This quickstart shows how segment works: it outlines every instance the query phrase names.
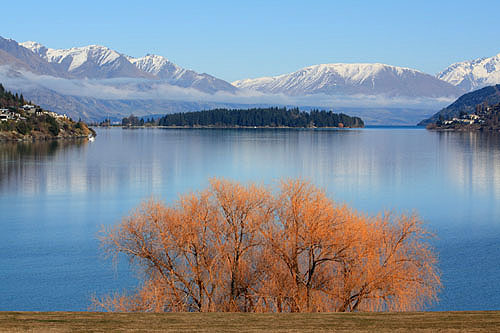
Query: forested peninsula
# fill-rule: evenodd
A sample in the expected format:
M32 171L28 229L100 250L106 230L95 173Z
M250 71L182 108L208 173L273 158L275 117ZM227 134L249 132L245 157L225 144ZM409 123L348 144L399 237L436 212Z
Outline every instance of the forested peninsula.
M43 109L39 106L25 100L22 94L18 95L8 91L0 83L0 141L8 141L13 140L17 141L34 140L60 139L81 138L90 138L96 135L95 131L91 129L82 121L75 122L71 118Z
M352 117L345 114L322 110L301 111L297 108L288 109L285 107L280 108L276 107L271 107L267 108L237 109L215 109L202 111L168 114L155 120L151 119L145 121L134 116L127 117L122 120L122 126L136 126L151 125L171 127L217 127L240 128L254 127L265 128L320 128L318 127L354 128L365 127L362 119L358 117Z
M472 131L500 131L500 84L486 87L465 94L460 97L454 102L434 115L430 118L421 122L419 125L426 125L428 129L445 130Z

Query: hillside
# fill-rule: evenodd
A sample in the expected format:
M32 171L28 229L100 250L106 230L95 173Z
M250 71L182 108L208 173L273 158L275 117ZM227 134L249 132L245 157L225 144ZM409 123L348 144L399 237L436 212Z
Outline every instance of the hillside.
M476 110L476 106L480 104L494 105L500 103L500 84L493 86L489 86L463 95L454 102L433 115L434 116L422 121L417 125L426 125L431 123L435 123L439 120L449 120L455 117L460 117L461 114L471 114Z
M34 53L22 46L12 39L7 39L0 37L0 65L7 65L12 68L30 71L35 74L57 76L62 75L57 70L46 61L38 56Z
M476 106L476 111L471 114L462 113L459 117L455 117L450 120L439 120L435 123L427 124L427 129L447 130L464 131L500 131L500 103L492 105L484 104L480 104Z
M38 106L24 100L23 95L14 94L4 89L3 85L0 84L0 141L7 140L33 140L79 138L77 137L87 138L95 136L95 132L82 122L75 122L65 115L61 115L47 110L44 110Z

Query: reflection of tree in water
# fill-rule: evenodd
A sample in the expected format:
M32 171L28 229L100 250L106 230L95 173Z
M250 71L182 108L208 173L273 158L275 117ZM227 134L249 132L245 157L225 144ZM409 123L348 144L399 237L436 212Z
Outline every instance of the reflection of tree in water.
M55 140L30 142L4 142L0 143L0 187L8 187L10 183L18 185L29 176L34 176L41 175L41 168L40 163L50 161L54 159L62 153L66 153L72 150L81 149L86 146L88 141L84 139L60 141ZM21 182L17 181L9 181L13 178L20 178Z
M83 146L88 142L83 139L81 140L61 141L55 140L31 142L8 142L0 143L0 161L4 162L7 161L11 161L17 159L27 158L37 160L50 158L54 156L58 151L77 148Z

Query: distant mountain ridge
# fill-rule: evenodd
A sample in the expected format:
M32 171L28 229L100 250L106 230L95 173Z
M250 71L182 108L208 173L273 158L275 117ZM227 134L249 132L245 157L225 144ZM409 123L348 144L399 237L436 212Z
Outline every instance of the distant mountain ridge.
M129 56L104 46L92 45L67 49L53 49L32 41L20 43L0 37L0 79L8 88L18 90L41 105L88 121L101 120L108 116L117 118L132 112L138 116L156 113L195 111L197 107L235 107L242 108L246 105L279 106L295 106L346 110L369 120L369 124L414 124L414 120L427 117L448 102L463 94L466 88L459 80L448 79L452 69L444 76L448 82L414 69L377 63L325 64L306 67L292 73L269 77L240 80L230 83L205 73L199 73L179 66L163 56L150 54L137 58ZM476 62L483 65L488 75L481 84L496 80L496 61Z
M146 56L139 58L127 57L129 61L133 64L140 70L162 80L165 80L171 84L182 87L190 87L211 93L219 91L235 92L237 90L234 86L227 82L205 73L198 73L194 71L185 69L175 64L162 56L148 54Z
M83 47L77 47L69 49L54 49L48 48L36 42L29 41L29 42L20 43L20 45L30 50L55 67L63 76L67 73L70 77L77 78L86 78L97 79L122 77L145 78L154 78L154 76L143 72L130 62L126 57L115 51L103 46L95 45L91 45Z
M136 58L125 55L104 46L92 45L67 49L51 49L37 42L29 41L21 43L0 38L0 50L8 52L9 56L0 54L0 64L11 64L18 68L30 70L36 74L44 74L64 78L95 79L129 78L161 81L184 88L193 88L200 91L212 94L220 91L234 93L241 89L252 90L267 94L282 94L293 96L321 94L332 95L382 95L390 97L440 97L459 96L463 90L430 75L413 69L376 63L334 64L325 64L310 66L291 73L272 77L238 80L231 84L208 74L200 73L180 67L163 56L149 54L143 57Z
M337 63L316 65L303 68L295 72L272 77L239 80L232 83L237 87L267 93L282 93L288 95L324 94L331 95L354 95L358 94L369 95L383 95L391 97L403 96L412 97L432 97L457 96L462 93L461 89L440 80L428 74L412 69L376 63L361 63L347 64Z
M233 93L238 90L234 86L227 82L205 73L199 73L181 67L171 62L167 58L156 55L150 55L140 58L135 58L124 55L107 47L98 45L92 45L67 49L56 49L48 48L37 42L30 41L19 43L13 40L0 37L0 65L10 65L15 69L26 70L38 75L48 75L61 78L76 79L103 79L124 78L141 79L159 81L184 88L192 88L202 92L212 94L219 91Z
M462 89L467 92L475 90L489 85L500 84L500 53L492 57L475 59L474 60L459 62L451 65L441 72L437 74L437 78L452 84Z
M28 70L36 74L45 75L59 76L58 71L49 63L30 50L22 46L12 39L5 39L0 36L0 65L8 65L12 66L16 69Z

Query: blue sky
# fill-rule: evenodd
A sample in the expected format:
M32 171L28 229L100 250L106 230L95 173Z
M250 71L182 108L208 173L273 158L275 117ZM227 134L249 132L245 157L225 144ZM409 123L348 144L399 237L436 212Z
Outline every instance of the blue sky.
M162 55L181 66L210 74L229 81L245 78L284 74L312 64L343 62L378 62L414 68L434 74L454 62L498 54L500 50L500 39L497 32L500 1L357 1L258 1L122 1L9 1L3 4L1 36L19 41L33 40L53 48L66 48L91 44L105 45L122 53L137 57L150 53Z

